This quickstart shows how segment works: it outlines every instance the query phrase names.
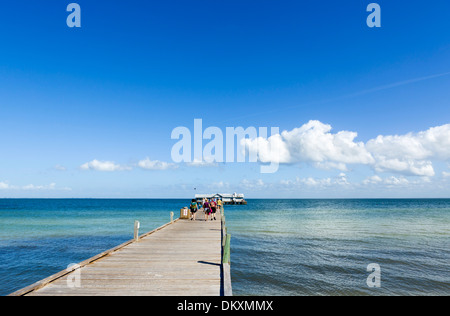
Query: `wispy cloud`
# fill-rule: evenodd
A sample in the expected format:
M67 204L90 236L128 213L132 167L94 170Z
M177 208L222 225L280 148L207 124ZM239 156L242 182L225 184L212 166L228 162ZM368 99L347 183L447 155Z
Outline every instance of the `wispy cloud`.
M156 160L152 160L148 157L142 160L141 160L136 163L128 165L120 164L116 163L112 161L100 161L95 159L80 166L80 170L92 170L104 172L129 171L136 167L146 170L161 170L176 169L179 167L177 164Z
M35 185L31 184L23 186L22 189L25 190L55 190L56 186L56 183L52 183L48 185Z
M246 190L261 190L263 189L268 188L268 184L267 184L261 179L253 180L243 179L240 183L240 187L241 187Z
M56 190L63 191L71 191L72 189L68 187L63 187L61 188L57 187L56 183L51 183L47 185L38 185L30 184L22 186L14 185L12 185L7 182L0 182L0 190L5 190L26 191L52 191Z
M202 160L198 159L195 159L191 162L187 162L186 165L190 167L213 167L218 166L218 163L214 162L213 159L206 159Z
M375 87L366 89L343 95L320 100L308 103L299 104L291 106L288 106L267 111L257 111L252 113L252 114L240 116L234 116L228 120L242 119L247 118L275 113L280 113L280 111L290 110L298 108L310 107L322 105L329 103L340 101L350 98L361 96L368 94L403 86L411 84L425 81L442 77L450 75L450 72L445 72L436 74L409 79ZM224 120L225 123L227 120Z
M340 173L338 176L334 177L321 178L309 177L297 177L292 180L281 180L279 184L282 188L287 189L295 189L307 187L312 188L323 188L321 189L328 188L334 186L347 186L351 185L349 182L345 173Z
M138 162L137 166L143 169L148 170L160 170L175 169L179 166L173 163L170 163L157 160L151 160L147 156L147 158Z
M400 81L368 89L357 92L343 96L340 98L345 98L359 96L367 94L385 90L394 88L407 85L410 84L424 81L450 75L450 72L446 72L442 73L436 74L411 79Z

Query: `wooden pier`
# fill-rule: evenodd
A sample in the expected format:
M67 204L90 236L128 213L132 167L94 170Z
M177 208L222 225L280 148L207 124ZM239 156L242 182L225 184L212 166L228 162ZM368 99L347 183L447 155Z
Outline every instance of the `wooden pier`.
M226 234L224 217L217 211L217 220L205 221L203 212L199 211L195 222L188 219L177 219L157 229L125 243L25 288L10 294L12 296L224 296L231 295L231 282L229 264L229 238Z

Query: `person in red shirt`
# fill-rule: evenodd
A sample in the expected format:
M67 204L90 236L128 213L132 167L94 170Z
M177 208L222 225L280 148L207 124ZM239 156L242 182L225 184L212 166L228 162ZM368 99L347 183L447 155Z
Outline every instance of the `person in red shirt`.
M204 201L203 207L205 214L205 220L207 221L209 217L210 213L211 215L210 202L209 204L208 199L205 199L205 203Z
M215 199L212 199L211 203L210 201L211 216L211 220L216 220L216 216L217 206Z

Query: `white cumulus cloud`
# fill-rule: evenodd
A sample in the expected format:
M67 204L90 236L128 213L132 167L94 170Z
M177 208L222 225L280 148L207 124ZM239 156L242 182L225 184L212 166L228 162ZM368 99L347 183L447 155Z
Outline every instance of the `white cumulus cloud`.
M445 125L431 128L427 130L416 133L409 133L405 135L383 136L381 135L367 142L366 147L372 154L376 160L375 167L378 171L391 171L420 176L434 176L435 173L431 159L446 160L450 159L450 124Z
M0 182L0 189L1 189L5 190L10 188L10 185L8 183L4 182Z
M312 120L298 128L277 134L267 138L243 139L241 144L247 152L257 158L261 163L283 163L287 164L300 163L309 163L317 168L326 169L336 169L347 172L348 165L353 164L367 165L379 172L393 172L405 175L428 177L435 175L432 159L446 161L450 159L450 124L431 128L417 133L410 133L403 135L381 135L364 143L356 140L358 133L350 131L339 131L333 134L331 126L318 121Z
M80 167L81 170L94 170L98 171L109 172L125 170L130 170L131 168L127 166L123 166L110 161L100 161L95 159L82 165Z
M315 164L319 167L329 168L338 166L340 170L345 170L345 164L352 164L357 163L366 164L373 163L374 159L366 149L363 142L355 142L358 133L347 131L343 131L333 134L331 131L332 127L319 121L309 121L308 123L291 131L284 131L280 134L274 135L266 139L260 137L255 139L243 139L242 144L250 154L256 155L261 162L266 163L270 162L287 163L307 162Z

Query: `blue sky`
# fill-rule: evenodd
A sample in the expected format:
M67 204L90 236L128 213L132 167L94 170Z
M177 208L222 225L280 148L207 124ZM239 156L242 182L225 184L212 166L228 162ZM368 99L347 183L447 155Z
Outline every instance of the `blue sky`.
M382 28L369 28L366 24L368 1L76 1L81 7L82 28L68 28L66 24L68 1L4 1L0 9L0 197L190 197L196 192L241 192L252 197L450 197L450 148L447 140L450 120L450 26L448 1L376 1L381 7ZM215 126L223 130L228 126L278 127L287 133L281 142L288 154L276 174L260 174L260 163L172 164L171 149L176 142L169 137L177 126L193 127L195 118L202 118L204 127ZM338 134L343 131L358 133L344 147ZM358 153L370 155L372 159L364 160L353 159ZM356 144L363 148L356 154L349 148ZM138 166L141 161L150 162L147 169ZM332 141L327 148L321 136ZM303 126L306 132L293 132Z

